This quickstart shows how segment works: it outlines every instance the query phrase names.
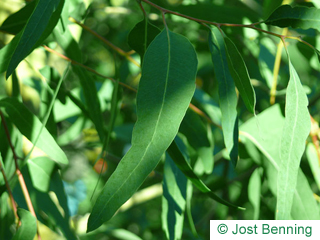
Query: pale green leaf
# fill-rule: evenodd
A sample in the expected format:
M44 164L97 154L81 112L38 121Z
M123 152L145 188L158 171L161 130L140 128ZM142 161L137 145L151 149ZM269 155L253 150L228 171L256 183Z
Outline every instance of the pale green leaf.
M36 146L45 152L52 159L59 164L67 164L68 160L65 154L58 145L54 139L50 134L46 128L42 128L42 124L37 117L32 114L22 103L17 100L13 98L5 98L0 101L0 107L5 109L5 111L8 115L10 119L16 126L22 134L32 142L35 142L39 135L39 138L36 144ZM39 134L40 130L41 131L40 136Z
M88 227L87 231L91 231L99 227L102 223L111 219L117 209L129 199L140 186L149 174L157 165L161 157L170 144L173 140L178 131L179 126L186 112L195 89L195 80L197 68L197 58L193 47L186 38L165 29L158 35L150 45L146 52L142 68L142 76L139 85L137 97L137 121L134 128L132 136L132 147L123 158L115 171L107 182L96 202L88 221Z
M310 167L314 178L319 190L320 190L320 165L318 156L317 151L315 147L312 143L309 143L307 146L306 153L309 164Z
M254 212L253 219L254 220L258 220L259 218L260 210L260 206L261 186L261 182L260 169L258 168L256 169L255 169L251 176L249 180L248 189L248 198L253 207Z
M296 187L298 170L300 165L300 161L306 145L305 141L310 132L311 125L309 112L307 107L308 105L308 100L297 73L289 59L290 78L287 89L285 113L285 121L282 134L280 156L281 162L278 175L277 211L276 218L280 220L289 220L294 195L294 191Z
M36 218L28 211L24 209L20 208L19 208L17 212L19 217L21 221L21 225L18 229L16 233L13 237L12 240L33 240L37 232L37 225Z
M235 89L235 85L228 67L228 59L223 36L217 27L212 27L209 36L209 45L212 57L215 75L218 82L219 92L219 100L222 117L222 129L224 138L224 142L229 154L231 161L235 167L238 159L238 120L236 106L237 108L237 97Z

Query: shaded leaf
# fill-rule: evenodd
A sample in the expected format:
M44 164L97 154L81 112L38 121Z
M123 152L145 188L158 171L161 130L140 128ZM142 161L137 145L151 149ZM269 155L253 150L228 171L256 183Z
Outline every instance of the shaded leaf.
M42 124L37 117L32 114L22 103L15 99L11 98L4 98L0 100L0 107L4 108L10 119L17 127L21 133L33 143L36 139L42 127ZM39 139L36 144L36 147L38 147L42 150L51 158L59 164L67 164L68 160L65 154L61 149L47 130L46 128L43 128L39 137Z
M174 163L170 156L166 154L166 158L164 166L163 190L162 205L162 228L166 235L167 239L173 240L177 239L181 239L183 227L184 219L184 214L186 206L187 184L187 179L185 176Z
M234 207L243 210L243 208L239 207L236 206L222 199L210 190L198 177L194 172L191 166L187 160L185 158L179 149L178 144L177 146L176 142L172 142L167 151L178 167L185 175L199 190L218 202L227 206L232 207Z
M251 176L249 180L248 189L248 197L253 207L254 211L253 220L257 220L259 219L260 209L260 204L261 186L261 182L260 169L258 168L256 169L255 169Z
M28 211L24 209L20 208L17 211L19 217L21 221L21 225L12 239L13 240L33 240L37 232L37 225L35 217Z
M251 83L247 68L243 59L240 53L235 45L229 38L226 37L224 38L227 50L228 56L229 69L236 86L248 110L249 111L254 114L255 113L256 97L253 87Z
M320 190L320 167L319 160L316 148L315 147L312 143L308 143L306 151L307 158L312 172L314 178L319 190Z
M14 38L18 39L14 48L10 61L9 61L7 70L6 77L10 76L19 63L28 55L32 52L34 48L40 45L49 35L52 31L56 25L58 21L64 4L64 0L40 0L35 3L37 4L33 12L22 31Z
M236 107L237 105L237 95L236 95L234 82L230 73L227 59L228 59L224 41L222 34L217 27L212 27L209 36L209 45L212 57L212 60L217 82L218 80L219 94L219 100L222 117L221 121L224 138L224 142L229 154L231 161L235 167L238 159L238 120Z
M139 54L142 60L147 48L153 40L161 31L160 29L144 19L135 25L133 29L130 32L128 36L128 42L129 46Z
M24 27L34 10L36 6L36 1L32 1L30 2L29 2L22 8L18 11L10 15L2 24L0 28L1 31L7 32L14 35L18 34Z
M292 7L289 5L283 5L278 8L270 15L268 19L264 21L267 24L276 26L284 28L287 27L306 29L312 28L316 29L320 32L320 9L300 6Z
M307 107L308 105L308 99L302 86L298 75L289 59L290 78L287 89L285 113L285 121L282 134L281 145L281 150L280 154L281 162L278 175L277 212L276 218L280 220L289 220L294 195L294 191L296 187L298 170L300 165L300 161L306 145L305 141L310 132L311 125L309 112Z
M163 154L173 140L178 131L179 126L188 107L195 89L195 80L197 68L197 58L193 47L186 38L165 29L158 35L150 45L145 55L145 59L142 68L142 76L139 85L137 97L137 120L132 135L132 147L122 159L118 166L105 185L94 206L88 221L88 232L94 230L104 222L110 219L121 205L125 203L141 185L151 171L155 168Z

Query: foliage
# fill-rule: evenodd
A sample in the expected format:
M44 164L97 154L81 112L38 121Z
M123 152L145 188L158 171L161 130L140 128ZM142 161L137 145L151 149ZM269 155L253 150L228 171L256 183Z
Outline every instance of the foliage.
M42 0L3 2L0 8L0 83L0 114L1 118L0 139L0 239L208 239L210 219L279 219L285 220L320 219L320 205L319 92L319 18L320 4L316 1L287 1L189 0L120 1L108 0Z

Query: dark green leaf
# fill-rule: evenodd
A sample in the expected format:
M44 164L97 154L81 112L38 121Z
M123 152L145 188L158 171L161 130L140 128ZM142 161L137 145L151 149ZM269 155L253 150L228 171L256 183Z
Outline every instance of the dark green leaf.
M12 239L13 240L33 240L37 232L37 225L35 217L28 211L24 209L20 208L19 208L17 212L19 217L21 221L21 225Z
M26 4L26 6L25 6L15 13L11 14L2 24L0 28L1 31L7 32L14 35L18 34L24 27L32 13L33 13L37 1L31 1Z
M218 202L227 206L232 207L233 207L244 210L242 209L244 208L238 207L222 199L210 190L197 176L194 172L188 161L185 158L179 149L175 141L170 146L167 151L178 167L185 175L199 190Z
M142 68L142 76L139 84L139 88L137 98L137 121L134 128L132 136L132 147L123 158L115 171L107 182L96 202L89 218L87 232L92 231L111 218L120 206L125 203L141 185L151 171L155 168L163 154L173 140L178 131L179 126L188 107L195 89L195 80L197 68L197 58L193 47L186 38L165 29L154 40L150 45L145 55L145 59Z
M0 101L0 107L4 108L10 119L17 127L21 133L33 143L36 139L42 127L42 124L37 117L34 116L22 103L17 100L13 98L5 98ZM35 145L45 152L51 158L59 164L67 164L68 160L65 154L57 144L45 127L41 132L39 139Z
M128 36L128 42L129 46L139 54L142 61L146 50L155 37L161 32L161 30L149 22L144 19L135 25L135 26L130 32Z
M299 6L295 7L291 7L290 5L282 5L273 12L265 22L267 24L285 28L288 27L306 29L312 28L316 29L320 32L320 9Z
M32 52L34 48L40 45L49 35L52 31L56 25L58 21L64 4L64 0L38 0L35 8L31 16L28 20L27 23L21 32L14 38L18 39L10 60L8 64L7 72L6 77L10 76L19 63L28 55Z
M224 41L222 34L217 27L212 27L211 32L209 35L209 45L211 53L216 79L218 81L219 89L219 100L222 117L222 130L223 132L225 145L228 151L231 161L235 167L238 159L238 120L236 106L237 108L237 95L236 95L234 82L230 73L227 59L228 59Z
M311 125L309 112L307 107L308 105L308 99L302 86L299 77L289 58L290 79L288 84L286 97L285 120L281 142L281 150L280 154L281 162L278 175L277 211L276 218L280 220L289 220L294 196L294 189L296 188L298 171L300 165L300 161L306 145L305 141L310 132Z
M229 38L225 37L225 42L227 50L228 56L229 69L234 81L237 88L248 110L249 111L254 114L255 112L256 97L255 94L248 72L247 68L243 59L240 53L235 45Z

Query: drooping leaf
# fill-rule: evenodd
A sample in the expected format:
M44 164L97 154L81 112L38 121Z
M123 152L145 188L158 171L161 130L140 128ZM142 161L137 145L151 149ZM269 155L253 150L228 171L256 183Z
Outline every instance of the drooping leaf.
M237 105L237 96L235 90L235 85L228 67L227 54L223 37L222 33L216 27L212 27L211 31L209 35L209 45L212 57L215 75L218 82L219 92L219 100L222 117L222 129L224 138L224 142L229 154L231 161L235 167L238 159L238 120L236 107Z
M147 48L153 40L161 31L161 30L149 22L144 19L135 25L133 29L130 32L128 36L128 42L129 46L139 54L142 60Z
M285 28L288 27L306 29L312 28L316 29L320 32L320 9L301 6L292 7L289 5L282 5L273 12L264 22L269 25L272 25Z
M94 123L101 141L102 141L105 137L101 111L100 104L94 79L88 72L79 66L72 65L72 70L78 77L83 90L86 105L86 109L92 122ZM61 19L58 24L56 29L54 30L53 34L57 41L60 46L66 51L66 55L72 59L78 62L82 63L82 55L78 43L74 39L68 29L63 30L64 28L63 26L67 24L67 22L62 22L63 20ZM68 11L64 9L63 15L68 14Z
M40 45L49 35L52 31L56 25L58 21L64 4L64 0L39 0L36 2L36 6L33 12L22 31L14 38L18 39L15 46L10 59L7 70L6 77L10 76L19 63L28 55L32 52L34 48Z
M134 128L132 136L132 147L123 158L116 169L107 182L96 202L89 218L87 232L92 231L111 218L120 206L125 203L141 185L151 171L155 168L163 154L173 140L178 131L179 126L188 107L195 89L195 80L197 68L197 58L193 47L186 38L165 29L156 37L147 50L142 68L142 76L139 85L137 97L137 121Z
M49 188L51 179L51 175L55 167L55 163L51 160L46 157L38 157L36 158L27 160L27 164L29 169L30 174L33 185L36 189L43 192L47 192Z
M234 43L228 38L226 37L224 38L228 55L228 57L229 69L236 86L248 110L249 111L254 114L255 112L256 96L252 85L250 79L247 68L243 59L240 53Z
M211 198L224 205L231 207L234 207L243 210L243 208L239 207L236 206L224 200L211 191L203 182L194 172L191 166L187 160L185 158L181 152L176 142L175 141L169 146L168 150L167 150L170 156L178 167L184 174L199 190L207 195Z
M184 214L186 206L187 184L187 179L185 176L178 168L168 154L166 157L164 168L163 190L162 205L162 228L166 235L167 239L174 240L181 239L183 227L184 219Z
M241 133L240 131L241 142L244 142L248 140L255 145L268 161L262 161L262 163L266 173L268 186L274 196L277 196L277 181L280 162L280 152L281 132L282 132L285 120L283 116L279 105L277 104L265 110L257 116L259 124L259 129L257 125L257 120L253 118L249 120L240 127ZM315 220L320 219L320 216L318 204L315 199L312 191L308 182L303 180L305 177L301 169L298 172L298 183L295 189L293 204L291 210L291 215L294 220Z
M18 11L12 14L4 21L0 27L0 30L12 34L16 35L17 34L23 29L29 18L33 12L37 1L32 1L30 2L29 2L22 8Z
M26 137L33 143L36 139L41 129L42 129L41 133L35 147L39 147L42 150L51 158L59 164L67 164L68 160L65 154L61 149L53 138L47 130L46 128L42 128L42 124L37 117L32 114L23 104L16 99L12 98L4 98L0 100L0 107L5 109L5 111L8 115L10 119L17 127L22 134Z
M280 154L281 162L278 175L277 211L276 218L280 220L289 220L294 195L294 191L296 187L298 170L300 165L300 161L306 145L305 141L310 132L311 125L309 112L307 107L308 105L308 100L297 73L289 59L290 80L288 84L286 97L285 120L281 142L281 150Z
M21 225L14 236L13 236L12 240L33 240L37 232L37 225L35 217L28 211L24 209L20 208L17 211L19 217L21 221Z

